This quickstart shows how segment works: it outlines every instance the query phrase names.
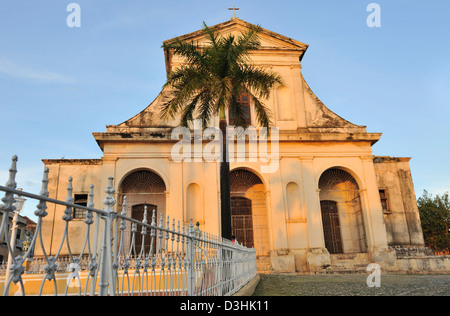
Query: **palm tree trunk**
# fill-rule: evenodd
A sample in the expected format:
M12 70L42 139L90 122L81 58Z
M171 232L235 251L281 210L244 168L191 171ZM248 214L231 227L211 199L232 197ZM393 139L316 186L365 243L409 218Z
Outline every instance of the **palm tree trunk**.
M231 211L230 183L230 176L229 157L228 147L227 134L226 132L227 128L227 124L225 116L223 109L220 114L220 121L219 126L221 131L222 137L222 154L220 164L220 177L221 207L221 223L222 237L231 240L232 238Z

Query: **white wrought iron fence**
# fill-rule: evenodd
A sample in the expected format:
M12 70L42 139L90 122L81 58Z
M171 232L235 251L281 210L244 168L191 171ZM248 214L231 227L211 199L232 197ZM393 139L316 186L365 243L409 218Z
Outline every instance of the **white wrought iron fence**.
M5 276L0 278L0 288L4 296L15 295L55 295L116 296L120 295L159 296L225 296L234 294L256 275L256 251L241 245L195 229L192 220L187 225L169 217L157 219L154 211L151 223L147 223L147 213L152 210L145 209L142 221L126 216L126 196L123 200L122 213L115 212L113 207L116 203L114 196L113 178L109 178L103 202L104 210L94 208L94 191L91 185L87 206L73 204L72 179L69 178L66 202L49 198L48 185L49 168L45 168L42 183L42 188L39 195L16 190L17 157L14 155L9 173L9 180L0 189L4 194L0 208L3 218L0 228L0 242L6 243L12 262ZM15 257L8 236L8 222L9 214L15 211L15 199L19 196L29 198L37 201L35 214L37 218L36 229L26 253ZM44 246L43 237L46 233L43 228L43 220L47 215L47 203L62 205L66 207L62 216L64 223L64 229L56 256L49 256ZM73 219L73 208L86 210L87 214L85 219L86 231L85 236L69 236L69 226ZM70 242L77 238L83 238L82 252L75 254L71 252ZM127 222L131 223L131 241L127 242L124 233ZM39 258L32 258L34 250L40 246L44 255ZM61 256L61 250L65 246L68 250L69 256ZM29 260L33 260L26 270L24 266ZM135 240L139 240L141 244L136 246Z

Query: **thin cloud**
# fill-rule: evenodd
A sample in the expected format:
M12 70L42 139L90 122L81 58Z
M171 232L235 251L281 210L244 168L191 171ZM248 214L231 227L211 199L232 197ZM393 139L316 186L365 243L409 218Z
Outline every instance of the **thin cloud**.
M20 64L4 58L0 58L0 74L2 74L11 77L30 80L41 83L53 83L66 84L73 83L74 79L55 72L35 68Z

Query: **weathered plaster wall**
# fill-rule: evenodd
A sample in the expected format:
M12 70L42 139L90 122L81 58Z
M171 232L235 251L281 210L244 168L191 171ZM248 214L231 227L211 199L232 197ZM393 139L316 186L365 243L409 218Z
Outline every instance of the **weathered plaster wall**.
M386 190L388 197L389 211L384 214L387 229L389 245L401 245L424 246L423 234L416 199L409 163L410 158L374 157L374 164L377 177L378 188Z

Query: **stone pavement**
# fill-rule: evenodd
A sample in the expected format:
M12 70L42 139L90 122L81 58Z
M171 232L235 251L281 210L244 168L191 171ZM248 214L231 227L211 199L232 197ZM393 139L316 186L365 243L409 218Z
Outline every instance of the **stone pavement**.
M369 288L366 282L369 273L367 274L350 274L328 275L307 275L285 274L260 274L261 279L254 293L254 296L450 296L450 274L442 275L417 275L381 274L381 288Z

